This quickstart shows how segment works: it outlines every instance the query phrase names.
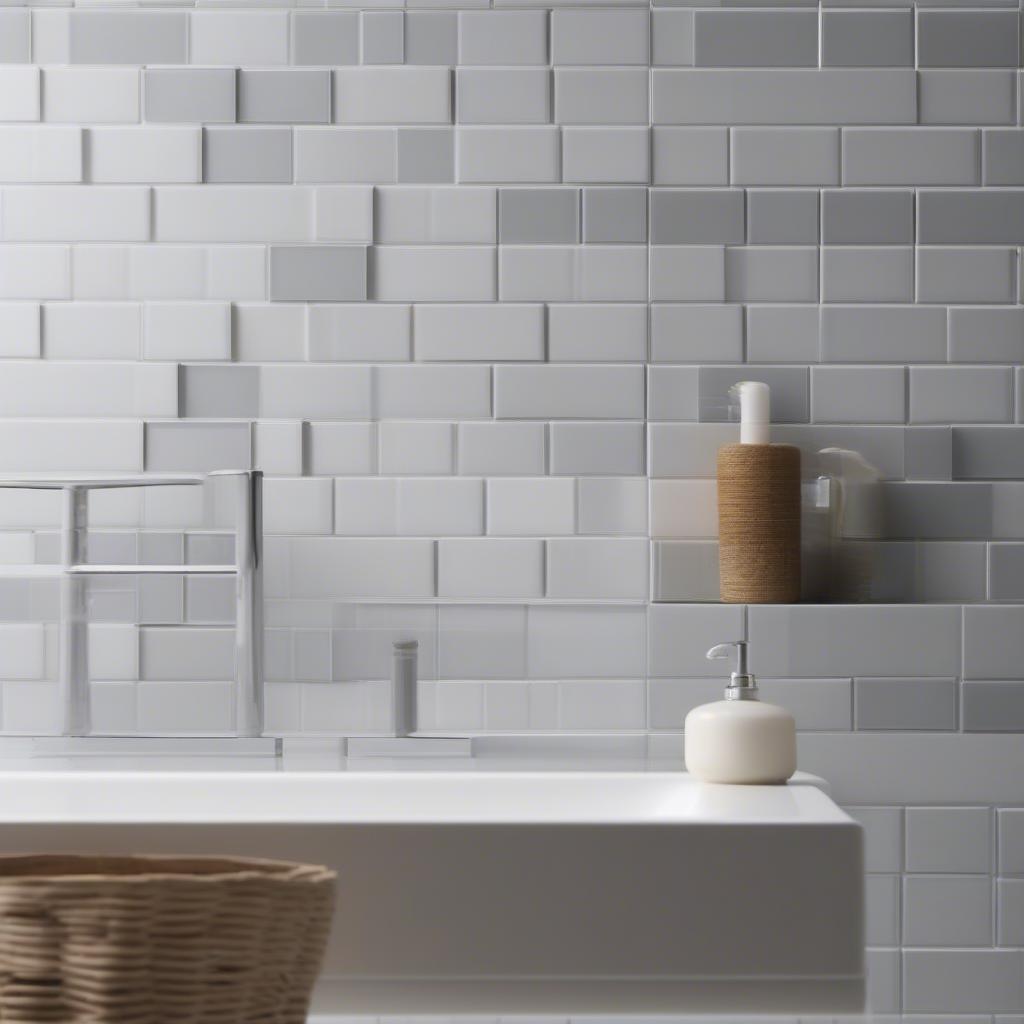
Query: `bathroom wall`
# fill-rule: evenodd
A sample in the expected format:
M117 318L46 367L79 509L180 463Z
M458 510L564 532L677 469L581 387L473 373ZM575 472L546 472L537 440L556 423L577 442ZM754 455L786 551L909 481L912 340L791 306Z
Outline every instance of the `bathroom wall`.
M177 471L254 466L266 471L268 727L277 734L345 734L385 728L390 641L419 639L422 726L437 731L619 733L625 747L679 756L685 711L719 692L723 667L702 658L710 644L747 634L766 695L794 709L802 731L801 766L825 774L866 825L873 1009L978 1023L1020 1024L1024 998L1024 314L1021 299L1024 187L1020 11L1011 4L758 6L536 5L518 0L393 6L386 0L358 9L183 3L0 9L0 471ZM222 581L163 578L91 587L92 706L98 731L213 734L233 728L231 594ZM849 485L828 512L807 492L808 599L855 602L743 609L716 605L715 448L736 436L725 395L743 377L771 383L780 438L802 446L807 478L835 472ZM92 504L91 559L212 562L230 558L230 515L213 489L100 494ZM8 734L48 731L56 722L54 584L23 579L0 587L0 726ZM56 561L58 509L51 496L8 492L0 500L0 558L7 563ZM844 541L827 543L829 517Z

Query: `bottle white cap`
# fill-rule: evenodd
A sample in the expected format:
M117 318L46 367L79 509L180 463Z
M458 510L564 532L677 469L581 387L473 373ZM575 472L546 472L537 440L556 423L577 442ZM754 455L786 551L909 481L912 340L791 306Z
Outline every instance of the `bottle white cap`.
M740 442L746 444L768 444L770 440L770 387L762 382L742 381L735 384L730 390L730 395L740 403Z

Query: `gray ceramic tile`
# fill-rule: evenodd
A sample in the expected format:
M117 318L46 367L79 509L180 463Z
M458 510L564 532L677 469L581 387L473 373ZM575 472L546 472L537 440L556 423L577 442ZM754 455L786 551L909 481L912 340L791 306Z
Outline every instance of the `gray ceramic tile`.
M651 190L651 220L652 242L656 244L743 244L745 235L744 192L736 189L670 190Z
M908 427L905 433L905 475L908 480L935 481L948 481L952 479L952 428L943 426L936 427Z
M465 65L542 65L548 62L548 12L541 10L516 10L512 11L463 11L459 13L459 63Z
M905 371L903 367L813 367L811 371L811 417L815 422L834 423L904 423L906 415L905 390Z
M819 238L819 193L811 190L761 189L747 189L747 244L790 245L817 245Z
M689 541L655 541L652 545L652 599L657 602L714 601L720 597L717 542Z
M821 250L821 277L822 301L827 302L909 303L914 301L914 248L893 247L889 248L843 247L828 247Z
M992 681L994 682L972 681L963 683L963 727L965 732L1024 732L1024 681Z
M910 599L915 601L960 603L985 601L986 595L986 571L985 544L979 543L935 542L914 544L914 588Z
M954 477L958 479L1015 479L1024 477L1024 428L1015 427L955 426L953 430L953 463Z
M751 643L751 670L765 676L795 676L852 675L868 677L925 676L946 677L958 674L960 662L960 608L942 605L865 605L823 606L799 605L795 606L751 606L748 610L748 638Z
M847 809L851 816L860 823L864 831L864 845L865 871L869 873L890 872L900 872L903 865L902 838L903 828L903 810L895 807L852 807Z
M992 600L1024 600L1024 544L1008 543L996 543L989 545L989 560L988 573L989 590L988 597ZM1024 676L1024 666L1020 672Z
M649 706L648 715L649 727L654 730L678 730L683 728L687 714L697 706L722 699L723 682L718 679L683 678L679 679L653 679L648 681L648 694ZM667 609L673 606L665 605Z
M328 123L330 119L330 72L326 69L302 68L274 69L241 69L239 73L239 121L257 123Z
M964 643L963 675L965 679L982 680L1021 679L1021 666L1024 662L1024 607L975 606L965 608L963 625Z
M1001 946L1024 946L1024 879L1000 879L997 883L997 917L999 924L997 943Z
M450 128L400 128L397 133L397 179L399 183L453 183L455 179L454 130Z
M160 69L148 68L143 71L144 112L146 121L161 122L214 123L234 122L236 118L236 74L234 69Z
M903 477L903 428L888 426L860 426L852 425L832 426L815 424L811 425L780 425L772 429L773 440L796 445L802 449L805 474L811 476L827 471L819 454L822 449L839 447L857 452L885 479L898 479Z
M923 730L939 731L956 729L957 716L957 681L951 678L855 678L854 683L855 728L859 730L881 730L900 731Z
M256 418L259 412L259 368L247 366L185 366L180 367L179 386L182 417L219 419L238 418Z
M914 193L908 190L900 191L865 190L854 189L836 190L830 189L822 191L822 242L827 245L911 245L914 240Z
M617 187L583 189L583 241L593 243L643 243L647 241L647 190L643 188Z
M657 185L726 185L729 179L728 154L728 129L713 127L655 127L652 133L653 183Z
M884 518L885 536L892 538L925 539L988 539L992 525L992 496L990 484L975 483L922 482L918 483L889 483L880 485L880 504Z
M904 879L904 919L903 940L906 944L920 947L937 946L969 947L990 945L993 937L992 900L992 880L988 877L943 877L910 875Z
M944 309L916 306L829 305L821 309L822 360L826 362L848 363L865 362L871 363L944 362L946 358L946 318Z
M880 11L858 10L825 10L822 14L822 66L870 67L875 66L914 66L914 40L913 9Z
M1024 185L1024 129L994 129L983 132L984 170L984 184L1000 186Z
M701 368L690 366L652 366L648 368L647 387L647 419L653 421L698 421L700 410L700 397L698 375Z
M287 183L292 181L292 131L288 128L212 127L204 130L203 180L209 183Z
M783 706L795 716L798 732L817 731L846 731L851 728L852 712L851 681L847 679L769 679L761 677L758 681L761 699Z
M989 874L993 866L992 834L993 830L991 811L984 807L907 807L905 818L906 836L906 871L925 873L938 873Z
M743 362L743 311L741 306L728 304L656 303L650 306L650 323L651 337L650 358L653 363Z
M1005 483L993 483L993 537L1003 539L1024 539L1024 483L1019 482Z
M551 15L551 45L552 63L556 65L647 65L649 57L650 19L646 10L556 9Z
M867 875L865 879L865 940L871 947L898 946L899 940L900 906L901 893L899 876L889 875Z
M458 36L457 11L415 11L409 10L405 16L405 62L412 65L453 65L457 63Z
M31 62L31 15L29 9L7 9L0 12L0 63L27 64Z
M1024 809L1007 809L998 810L998 864L1000 875L1024 874Z
M367 247L358 245L338 246L271 246L269 252L269 297L274 301L301 300L349 301L367 299Z
M249 423L153 422L145 424L145 470L159 472L203 472L226 468L250 469L252 459Z
M872 124L911 124L917 122L917 88L914 70L899 68L853 69L739 69L656 69L652 72L653 118L655 124Z
M842 163L844 184L851 185L954 185L974 184L979 181L980 157L980 133L975 129L947 128L848 128L843 131Z
M700 371L699 391L700 397L700 418L702 422L725 422L739 417L731 415L731 401L728 390L736 383L744 380L761 381L768 384L771 390L772 421L780 423L802 423L808 421L808 372L806 367L753 367L701 366Z
M1015 123L1016 89L1015 75L1010 71L988 70L926 70L919 73L919 120L921 124L950 125L987 125L1010 124Z
M820 355L819 311L815 306L804 306L767 305L763 306L748 306L746 314L746 349L748 362L785 363L800 363L817 362Z
M1024 190L970 191L920 191L918 203L918 240L920 244L937 245L954 245L958 244L981 245L1016 244L1024 239Z
M75 64L182 64L187 62L188 30L188 15L186 11L128 10L77 10L69 12L69 62Z
M657 66L687 66L693 64L694 46L693 32L694 16L693 11L677 10L657 10L652 13L652 42L653 46L652 63Z
M642 474L644 465L644 425L640 423L551 423L550 428L550 472L554 475L613 475L632 476Z
M359 13L355 11L294 11L291 20L291 31L292 63L299 65L319 65L324 66L353 65L359 63Z
M839 183L840 134L838 129L825 127L803 128L734 128L731 133L730 165L733 184L744 185L830 185Z
M727 248L725 255L725 291L727 301L752 302L816 302L818 298L818 249L809 247L766 247L757 248Z
M1019 64L1019 21L1017 11L945 11L923 10L918 15L918 62L921 67L978 67L982 68L1015 67Z
M983 362L1024 363L1024 308L1018 307L979 307L950 308L949 313L949 359L956 362Z
M941 248L919 247L917 251L917 301L924 303L995 303L1012 302L1015 294L1015 255L1010 248Z
M402 64L405 59L405 14L401 11L377 10L360 11L360 62L365 65L390 64Z
M676 678L683 677L712 678L727 677L731 669L726 663L706 660L706 651L715 643L741 639L745 637L742 606L733 605L676 605L650 607L647 618L648 674L654 677Z
M1020 1005L1021 988L1020 951L993 949L910 949L903 953L903 1006L907 1013L937 1014L986 1013L1014 1012Z
M1012 388L1011 369L1007 367L962 366L958 367L910 367L910 422L921 423L1011 422L1012 417Z
M816 13L811 11L742 11L700 10L695 13L694 36L694 65L706 67L777 66L782 67L816 66L818 57L818 22Z
M578 189L553 188L504 188L499 191L499 241L504 244L575 243L579 241L579 221L580 193Z

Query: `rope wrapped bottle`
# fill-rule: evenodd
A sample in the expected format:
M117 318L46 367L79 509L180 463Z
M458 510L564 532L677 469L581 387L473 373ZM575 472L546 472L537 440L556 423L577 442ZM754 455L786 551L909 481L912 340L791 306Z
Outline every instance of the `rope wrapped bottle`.
M719 536L720 590L722 601L733 603L791 603L799 600L801 588L801 450L791 445L769 444L769 398L767 385L755 382L742 382L735 387L741 406L741 442L720 448L717 463Z

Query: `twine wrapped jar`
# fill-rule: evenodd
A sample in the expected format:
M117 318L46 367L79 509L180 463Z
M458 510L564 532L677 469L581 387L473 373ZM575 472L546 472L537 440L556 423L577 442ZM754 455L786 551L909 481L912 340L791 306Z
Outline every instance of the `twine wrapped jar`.
M732 603L791 603L799 600L801 589L801 473L800 450L792 445L739 443L724 446L719 450L717 464L719 535L720 589L722 601Z
M241 858L39 855L0 857L0 1022L17 1024L303 1024L324 951L332 914L335 874L324 867Z

